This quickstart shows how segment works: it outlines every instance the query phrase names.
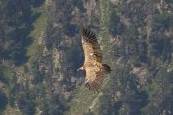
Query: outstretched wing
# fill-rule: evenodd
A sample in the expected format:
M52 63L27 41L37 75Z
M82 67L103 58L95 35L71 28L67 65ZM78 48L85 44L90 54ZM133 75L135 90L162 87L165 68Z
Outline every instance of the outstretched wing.
M102 55L100 47L97 41L95 33L88 29L83 29L82 32L82 44L84 52L85 58L85 62L87 62L96 61L101 63L102 61Z
M84 63L86 72L85 85L85 86L91 90L94 90L94 92L98 92L99 88L103 81L103 77L102 73L103 74L101 70L102 64L102 55L100 47L97 41L96 36L91 30L87 29L83 29L82 34L82 44L84 52L85 57L85 61Z
M103 75L100 71L96 72L94 68L95 67L88 67L85 69L86 71L85 86L90 90L92 90L97 93L98 93L98 91L103 81Z

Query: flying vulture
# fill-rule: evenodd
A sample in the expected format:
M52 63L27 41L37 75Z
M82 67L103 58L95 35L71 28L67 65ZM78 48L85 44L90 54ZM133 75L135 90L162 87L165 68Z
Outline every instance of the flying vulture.
M102 83L104 78L103 77L104 73L109 73L111 72L111 68L106 64L102 64L102 55L100 47L97 41L97 40L96 36L94 32L88 29L84 28L82 30L82 38L81 40L85 58L83 66L78 69L79 70L85 70L86 72L85 82L85 86L90 90L92 90L96 93L98 93L100 87Z

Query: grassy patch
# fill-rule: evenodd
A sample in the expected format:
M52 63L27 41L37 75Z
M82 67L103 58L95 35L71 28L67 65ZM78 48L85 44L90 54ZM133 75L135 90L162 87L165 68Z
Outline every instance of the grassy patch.
M74 92L73 98L74 97L70 103L69 102L70 110L65 114L68 115L82 115L87 112L92 103L95 98L96 98L97 94L96 94L91 91L90 91L83 86L79 86Z
M31 38L32 36L33 43L28 47L28 51L27 54L29 57L33 57L39 52L43 49L42 42L45 36L46 32L47 20L47 16L45 8L45 5L44 4L38 8L34 9L33 10L35 14L39 14L39 16L37 20L33 23L34 29L30 34Z
M3 112L3 115L22 115L22 114L16 107L15 109L9 105L5 108L7 109Z

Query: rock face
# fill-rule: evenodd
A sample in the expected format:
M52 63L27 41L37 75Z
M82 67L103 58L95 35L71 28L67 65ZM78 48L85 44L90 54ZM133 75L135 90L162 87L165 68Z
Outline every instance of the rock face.
M63 96L65 101L70 101L71 99L71 95L72 97L71 92L66 92L62 95L65 95Z
M164 1L160 0L154 2L149 0L96 0L47 0L44 2L30 0L26 2L15 0L2 0L0 3L0 26L0 97L3 93L8 99L8 105L6 103L1 113L1 102L0 105L0 114L5 115L12 114L16 115L20 114L37 115L60 115L64 114L69 115L84 115L88 114L101 115L141 115L139 114L148 115L172 114L173 103L171 99L172 95L173 55L172 51L173 47L173 26L172 22L173 18L173 3L169 0ZM100 90L99 94L95 94L87 90L83 85L85 73L76 71L82 64L84 60L83 52L81 44L81 25L89 27L96 32L97 38L102 50L103 56L103 63L107 63L111 66L112 70L111 74L105 76L104 82Z

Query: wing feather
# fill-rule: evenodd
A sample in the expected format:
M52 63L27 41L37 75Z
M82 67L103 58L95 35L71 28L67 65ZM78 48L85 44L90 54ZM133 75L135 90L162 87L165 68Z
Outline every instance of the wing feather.
M93 68L95 67L88 67L85 69L86 71L85 86L89 89L94 91L94 92L98 93L98 91L103 81L103 75L101 71L100 71L95 72L97 71Z
M89 90L93 90L94 92L98 93L98 91L103 81L103 73L101 69L102 67L102 55L100 47L97 41L95 33L94 34L91 30L87 29L83 29L82 34L82 44L84 52L85 58L84 64L85 66L86 76L85 81L85 85Z
M82 36L82 44L84 52L85 57L85 61L89 61L96 60L96 61L101 63L102 61L102 55L100 47L97 41L95 33L94 34L91 30L87 29L83 29Z

